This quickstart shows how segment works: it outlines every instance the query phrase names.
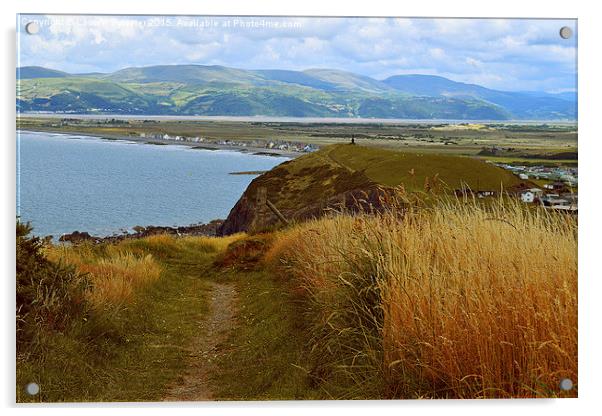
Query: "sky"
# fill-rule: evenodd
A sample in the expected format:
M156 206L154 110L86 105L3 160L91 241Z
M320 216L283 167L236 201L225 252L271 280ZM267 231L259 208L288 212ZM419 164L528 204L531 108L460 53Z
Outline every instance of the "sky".
M313 68L327 68L349 71L379 79L401 74L417 74L440 75L456 81L472 83L499 90L561 92L576 91L577 26L575 20L459 19L243 17L116 16L67 16L19 15L18 20L18 66L36 65L73 73L110 72L127 67L174 64L221 65L245 69L279 69L302 70ZM35 20L41 29L33 35L25 33L25 24ZM562 26L569 26L575 34L569 39L562 39L558 32Z

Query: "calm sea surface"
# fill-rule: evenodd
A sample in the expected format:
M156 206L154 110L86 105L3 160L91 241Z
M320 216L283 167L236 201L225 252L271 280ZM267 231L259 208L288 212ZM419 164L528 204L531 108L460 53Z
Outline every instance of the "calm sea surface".
M137 225L160 225L164 226L187 225L226 217L255 175L229 175L229 172L267 170L287 160L281 157L261 156L228 151L214 151L193 149L189 147L172 145L161 146L121 141L110 141L81 135L20 132L18 136L17 155L17 213L23 221L31 221L36 235L52 235L56 238L63 234L78 230L97 235L109 235Z

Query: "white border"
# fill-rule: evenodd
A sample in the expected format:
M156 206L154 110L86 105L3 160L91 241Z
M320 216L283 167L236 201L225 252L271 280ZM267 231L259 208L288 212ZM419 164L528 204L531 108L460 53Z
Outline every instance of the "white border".
M2 90L0 109L3 135L0 139L2 146L2 243L0 263L4 271L2 278L2 339L0 343L3 374L0 403L12 413L34 414L43 411L52 414L81 414L78 408L53 406L14 408L14 260L15 176L15 104L15 13L193 14L266 15L320 15L468 17L579 18L579 125L580 171L579 284L579 359L579 399L569 400L442 401L430 402L335 402L226 403L199 405L186 404L177 410L187 414L211 413L230 414L240 411L251 414L295 414L344 412L344 414L364 415L372 409L385 414L417 413L421 415L440 414L472 414L505 415L509 413L590 414L598 402L600 361L600 287L601 275L596 261L599 257L601 229L597 214L600 206L600 175L596 175L601 167L602 143L600 108L600 47L598 43L602 39L600 14L596 13L595 2L550 0L538 3L521 0L507 0L500 2L474 1L470 0L397 2L374 0L360 2L312 0L288 3L276 0L253 1L249 0L233 0L217 2L174 0L164 1L148 0L144 1L104 0L75 2L67 0L20 0L10 4L2 3ZM102 415L108 411L119 414L142 413L153 415L176 411L175 406L125 404L108 408L86 405L85 413Z

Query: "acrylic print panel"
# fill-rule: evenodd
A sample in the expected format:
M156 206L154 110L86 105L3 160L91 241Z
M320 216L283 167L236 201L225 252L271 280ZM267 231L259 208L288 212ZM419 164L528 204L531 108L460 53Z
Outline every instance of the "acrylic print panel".
M18 161L16 389L18 402L179 401L308 399L533 398L577 396L577 205L578 199L576 54L578 33L576 20L505 19L18 15L17 121Z

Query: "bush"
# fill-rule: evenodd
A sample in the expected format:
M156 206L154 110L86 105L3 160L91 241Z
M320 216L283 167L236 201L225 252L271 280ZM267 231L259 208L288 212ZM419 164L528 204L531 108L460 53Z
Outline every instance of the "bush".
M85 297L87 282L86 276L77 273L74 267L61 262L53 263L46 259L43 252L44 244L38 237L28 235L32 232L32 226L16 221L16 326L17 332L17 351L22 353L26 346L34 346L39 343L39 339L46 331L65 331L74 319L85 315L87 308Z

